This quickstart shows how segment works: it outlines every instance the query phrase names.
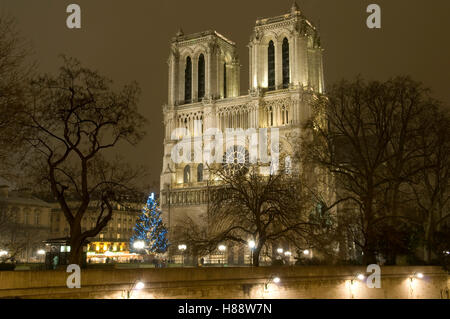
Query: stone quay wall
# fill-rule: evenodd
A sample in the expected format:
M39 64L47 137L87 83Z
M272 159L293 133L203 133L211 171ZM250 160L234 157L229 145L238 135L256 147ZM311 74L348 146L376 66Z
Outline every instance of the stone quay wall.
M359 272L367 276L366 267L298 266L296 267L232 267L214 268L210 267L188 268L180 268L90 269L81 269L81 288L68 289L66 282L70 273L63 271L0 271L0 298L91 298L114 299L129 298L230 299L256 298L261 299L349 299L353 298L376 299L449 299L450 276L442 268L431 266L391 266L381 267L381 288L368 288L365 282L354 279ZM145 283L145 288L141 290L131 289L139 281ZM421 280L413 276L419 272L424 274ZM279 276L280 282L276 285L272 279Z

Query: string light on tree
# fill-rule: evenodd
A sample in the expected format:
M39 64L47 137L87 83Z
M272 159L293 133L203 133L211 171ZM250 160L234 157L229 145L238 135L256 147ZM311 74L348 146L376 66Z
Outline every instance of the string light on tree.
M145 249L147 253L165 253L168 247L167 230L162 222L161 211L154 197L154 193L151 193L144 208L143 207L142 213L138 219L134 228L133 227L134 233L130 240L130 246L137 250Z

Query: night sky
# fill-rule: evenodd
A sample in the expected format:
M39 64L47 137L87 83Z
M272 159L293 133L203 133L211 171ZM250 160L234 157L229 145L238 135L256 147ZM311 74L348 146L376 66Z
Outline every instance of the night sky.
M136 150L129 147L122 147L122 153L133 163L148 166L151 175L148 182L159 186L159 176L162 164L163 142L162 107L167 101L167 63L170 41L180 26L186 34L213 29L236 42L241 64L241 94L248 94L248 43L255 21L258 17L269 17L288 13L292 4L292 0L265 1L261 0L236 0L218 1L214 0L164 1L134 0L38 0L0 0L0 14L7 13L17 18L20 31L32 44L34 49L34 59L38 61L40 72L55 72L62 61L57 56L62 53L78 58L84 64L111 78L120 86L134 80L140 84L142 91L139 109L149 119L148 134ZM450 0L369 0L297 0L300 10L314 23L320 27L322 44L324 50L324 68L326 85L344 78L353 78L360 73L364 78L383 80L396 75L410 75L432 89L433 95L450 105L450 43L449 39L450 23ZM72 3L80 4L82 12L82 27L79 31L66 28L66 7ZM380 4L382 11L382 28L378 30L368 29L366 25L366 7L372 3Z

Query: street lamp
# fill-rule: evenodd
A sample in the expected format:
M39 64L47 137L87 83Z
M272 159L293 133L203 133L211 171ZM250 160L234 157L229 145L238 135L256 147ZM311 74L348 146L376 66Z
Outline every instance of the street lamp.
M278 248L277 251L278 254L282 254L283 252L283 248Z
M251 266L253 266L253 250L255 246L256 246L255 241L251 240L248 243L248 245L251 251Z
M8 253L8 251L3 250L1 251L0 252L0 256L6 256Z
M37 252L38 255L41 256L43 257L42 259L44 259L45 262L45 257L42 256L46 255L45 254L45 250L43 249L39 249Z
M134 290L142 290L145 286L145 285L142 281L136 280L133 284L131 288L132 289L126 290L126 299L130 299L132 294Z
M264 287L265 291L268 291L269 285L271 283L279 284L281 281L280 277L276 276L272 274L269 279L265 282Z
M179 246L178 244L178 248L181 252L182 256L182 265L184 268L184 252L187 248L188 247L184 244L180 244Z
M310 251L307 249L306 248L303 252L304 255L309 255Z
M135 241L133 244L133 248L138 249L136 250L140 250L144 249L145 245L145 242L143 241Z
M358 274L356 277L358 280L363 281L365 278L366 277L362 274Z
M287 260L287 264L290 265L290 256L293 254L289 251L285 251L284 254L285 255Z
M224 253L226 250L226 246L222 244L218 246L218 250L222 253L222 259L223 259L222 263L224 264L225 262L225 253Z

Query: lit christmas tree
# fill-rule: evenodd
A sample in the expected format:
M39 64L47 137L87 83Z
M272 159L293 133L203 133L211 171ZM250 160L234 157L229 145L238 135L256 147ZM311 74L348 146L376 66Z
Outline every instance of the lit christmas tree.
M136 223L134 229L133 227L134 233L130 240L130 246L132 250L136 250L134 243L139 242L145 243L143 248L148 254L153 253L164 253L167 249L168 245L167 234L167 230L162 222L161 211L158 206L158 204L154 197L154 193L151 193L147 201L146 207L143 208L142 213Z

